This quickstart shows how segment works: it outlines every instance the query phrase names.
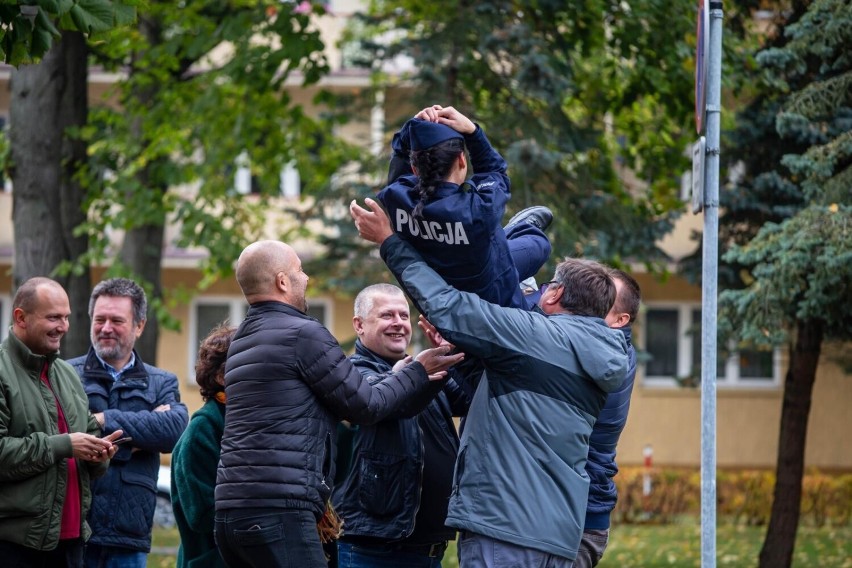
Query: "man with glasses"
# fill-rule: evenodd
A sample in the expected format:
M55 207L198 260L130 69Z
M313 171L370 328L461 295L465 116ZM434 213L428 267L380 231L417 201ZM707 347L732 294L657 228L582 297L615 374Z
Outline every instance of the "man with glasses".
M446 524L460 530L459 557L462 568L488 567L497 555L507 561L507 565L569 567L577 555L584 521L589 481L585 469L591 429L606 400L606 393L620 387L628 370L627 346L623 334L608 327L604 319L615 301L616 290L607 268L590 260L566 259L557 265L553 280L542 289L538 312L499 307L449 286L410 245L393 233L386 214L375 201L368 199L369 212L353 202L349 208L361 236L379 245L383 259L421 311L445 339L470 356L480 358L485 365L463 431Z

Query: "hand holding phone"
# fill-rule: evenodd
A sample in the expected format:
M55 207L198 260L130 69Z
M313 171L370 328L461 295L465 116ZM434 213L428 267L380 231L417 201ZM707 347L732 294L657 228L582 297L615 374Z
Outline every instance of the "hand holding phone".
M113 445L119 445L133 441L132 437L127 436L129 437L123 437L113 441L112 442Z

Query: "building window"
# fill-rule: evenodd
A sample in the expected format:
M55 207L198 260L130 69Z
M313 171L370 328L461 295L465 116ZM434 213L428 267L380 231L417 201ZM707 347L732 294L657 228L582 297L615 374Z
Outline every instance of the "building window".
M642 317L644 327L642 335L645 356L644 369L645 384L655 386L694 386L700 384L702 351L701 328L701 307L694 304L675 305L650 305ZM717 344L717 385L722 386L755 387L776 386L780 384L780 350L737 350L735 344L727 347Z
M671 377L680 375L678 367L678 342L679 314L677 309L657 309L647 311L644 319L646 323L646 350L650 356L646 365L646 376L658 376Z
M189 370L188 376L190 383L195 384L195 364L199 345L215 326L226 321L231 325L238 326L245 317L248 306L243 297L199 297L194 301L191 313L190 329ZM327 300L311 298L307 314L328 327L331 320L330 310L331 302Z
M251 171L251 161L246 151L238 155L235 161L234 178L234 187L239 194L262 194L261 182ZM301 196L301 183L300 174L293 160L284 165L279 174L279 194L285 198L296 199Z

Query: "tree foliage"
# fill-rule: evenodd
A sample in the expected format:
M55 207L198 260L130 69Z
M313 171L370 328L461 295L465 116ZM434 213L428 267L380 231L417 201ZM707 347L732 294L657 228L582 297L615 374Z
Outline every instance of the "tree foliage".
M284 84L291 80L306 88L313 87L328 70L324 46L307 13L293 10L291 5L272 1L241 0L224 3L195 0L178 4L165 0L148 2L135 28L115 30L93 47L99 62L126 74L112 93L116 104L93 109L88 126L80 133L90 143L88 222L79 229L90 236L91 250L78 262L89 263L111 259L111 272L127 274L146 282L160 316L168 315L167 306L160 302L159 273L164 248L174 247L204 251L202 267L207 277L201 286L228 272L244 244L259 237L270 212L268 198L278 193L282 165L292 162L298 163L304 196L320 190L352 152L331 133L342 121L330 112L314 118L288 94ZM234 181L238 156L245 156L263 195L247 197L237 192ZM319 89L310 104L327 110L331 97ZM298 221L280 229L296 236L304 230ZM125 235L120 250L111 249L116 233ZM164 237L166 225L180 228L171 240Z
M756 56L762 74L756 99L744 112L740 127L733 137L738 172L730 188L722 194L721 237L729 288L720 295L720 332L750 344L789 345L789 367L786 374L780 426L776 483L770 521L760 558L761 567L790 566L800 514L806 433L813 388L824 341L852 339L852 225L852 90L852 13L849 0L816 0L812 2L795 2L780 30Z
M732 246L723 259L737 268L736 275L742 279L738 290L726 291L722 296L729 331L739 330L750 342L780 344L789 340L796 321L814 319L823 322L827 336L843 340L852 336L852 327L848 324L852 302L852 271L850 239L850 208L852 204L852 85L852 15L849 11L849 2L826 0L813 2L801 18L786 27L784 46L770 46L756 57L764 73L765 94L745 111L741 126L732 138L739 137L741 150L731 154L742 161L744 173L725 193L722 203L726 210L721 222L725 242Z
M139 0L39 0L32 1L8 0L0 3L0 55L6 63L16 66L23 64L38 62L61 36L61 30L77 31L87 35L101 33L133 22L136 17L136 7L140 4Z
M545 204L557 212L551 235L557 254L594 256L617 264L630 260L659 268L666 259L654 242L671 228L671 222L682 207L678 197L681 173L689 167L684 152L695 136L692 124L695 23L695 2L651 0L624 3L590 0L581 3L494 1L461 4L444 0L426 3L407 0L376 0L351 31L352 60L374 71L377 88L392 87L410 92L408 117L427 104L455 105L483 126L492 142L509 161L513 193L509 213L534 204ZM349 262L354 252L344 243L332 244L331 258ZM402 57L414 62L409 73L401 75L388 71ZM377 188L363 187L368 194Z
M739 338L750 344L777 345L789 342L797 321L820 321L827 336L834 339L852 338L852 327L849 323L852 312L852 246L852 203L827 205L813 203L783 223L767 223L748 244L731 250L725 258L752 267L745 277L750 284L741 290L727 290L720 300L726 306L723 323L730 334L737 330Z

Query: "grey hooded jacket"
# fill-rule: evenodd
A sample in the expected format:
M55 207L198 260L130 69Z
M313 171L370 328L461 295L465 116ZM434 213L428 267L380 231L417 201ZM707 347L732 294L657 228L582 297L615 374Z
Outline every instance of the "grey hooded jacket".
M470 356L482 358L485 367L464 426L446 525L570 559L576 558L585 518L589 479L585 469L591 430L609 392L620 386L628 370L627 346L622 332L609 329L602 319L561 314L548 316L538 312L500 307L448 286L411 246L395 235L385 240L381 248L382 257L422 312L446 339Z

